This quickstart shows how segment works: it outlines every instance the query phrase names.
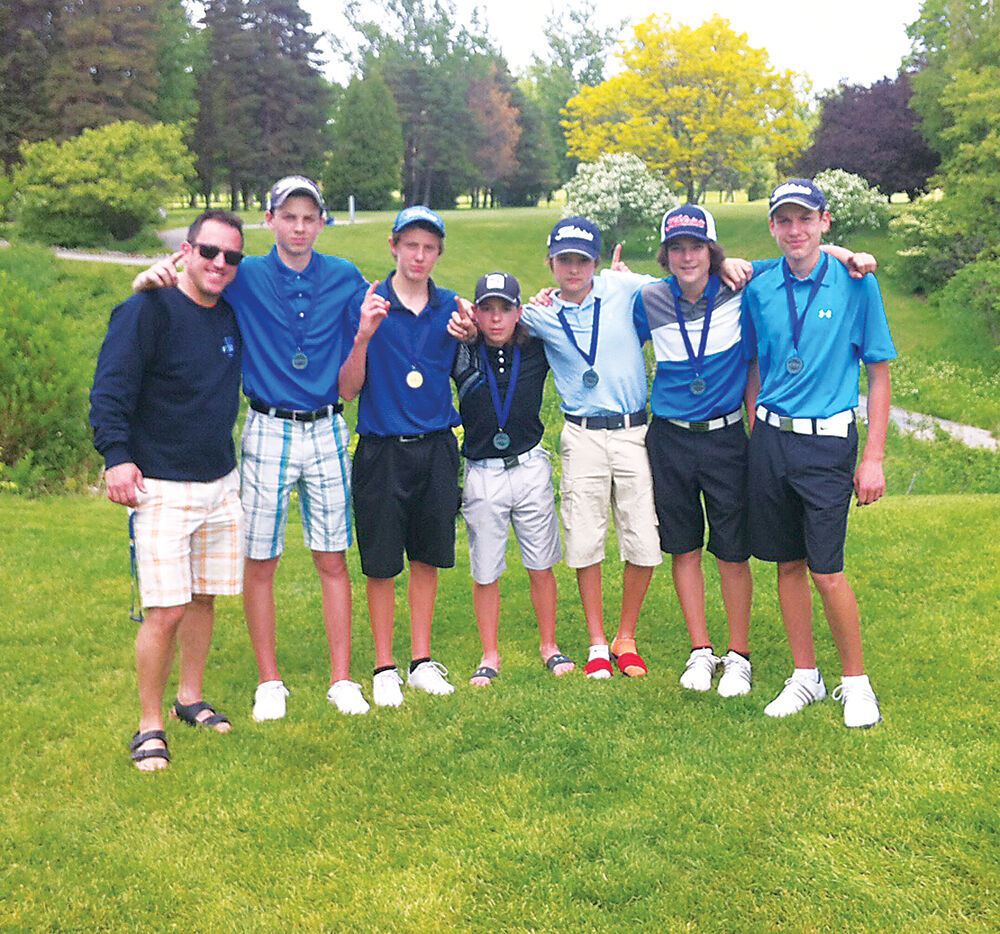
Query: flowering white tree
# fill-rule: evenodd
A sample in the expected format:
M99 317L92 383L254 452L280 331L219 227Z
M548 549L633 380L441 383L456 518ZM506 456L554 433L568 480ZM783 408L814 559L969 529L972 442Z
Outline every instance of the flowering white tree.
M863 178L840 169L828 169L817 174L813 180L825 194L832 221L831 229L839 238L860 230L881 230L886 228L889 220L889 211L884 197Z
M640 158L632 153L615 153L602 156L596 163L580 163L574 177L565 186L567 197L566 216L585 216L601 227L606 250L610 250L629 228L646 225L651 231L657 229L663 214L680 203L664 182L652 174Z

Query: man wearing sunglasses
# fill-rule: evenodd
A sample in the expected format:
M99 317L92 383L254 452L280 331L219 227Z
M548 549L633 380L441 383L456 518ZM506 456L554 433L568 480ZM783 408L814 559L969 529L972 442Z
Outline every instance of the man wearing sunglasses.
M202 699L202 680L214 622L214 595L240 593L242 578L241 508L232 430L238 414L242 343L233 308L220 296L235 276L243 244L241 220L226 211L206 211L191 226L181 252L185 264L175 287L132 297L114 309L98 361L91 398L91 414L95 447L105 457L107 497L130 508L142 606L146 608L135 642L141 712L139 728L129 745L135 766L142 771L162 770L169 763L162 703L177 640L181 648L180 679L171 717L221 732L230 730L230 722Z
M244 609L260 677L252 710L255 721L284 718L288 693L277 664L274 578L283 548L291 491L298 492L305 544L311 551L321 584L324 621L330 653L331 673L327 699L344 714L364 714L369 708L358 684L349 679L351 644L351 593L345 553L351 542L348 430L338 398L337 375L353 343L346 310L362 300L368 284L351 262L316 252L313 247L324 226L325 208L321 193L313 180L297 175L279 179L269 193L265 221L276 241L268 255L247 257L224 295L235 309L244 340L243 385L250 407L242 436L242 496L246 520ZM177 277L178 253L138 275L132 284L135 289L151 289L173 284Z

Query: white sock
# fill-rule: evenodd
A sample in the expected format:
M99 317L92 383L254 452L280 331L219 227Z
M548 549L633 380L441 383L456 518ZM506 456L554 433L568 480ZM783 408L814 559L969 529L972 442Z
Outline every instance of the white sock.
M803 682L814 684L818 683L820 679L820 674L818 668L795 668L792 677Z
M870 688L870 682L867 674L862 674L857 676L842 676L841 681L845 688L858 687L865 686Z
M598 658L610 661L609 646L606 644L601 644L599 645L591 645L589 649L588 662Z

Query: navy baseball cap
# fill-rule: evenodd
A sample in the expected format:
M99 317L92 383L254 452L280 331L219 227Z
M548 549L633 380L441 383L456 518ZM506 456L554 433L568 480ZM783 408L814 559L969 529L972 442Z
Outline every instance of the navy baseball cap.
M822 212L826 210L826 198L821 189L811 179L797 178L782 183L773 190L769 202L769 218L780 205L791 203L799 205L808 209Z
M517 279L513 276L504 272L497 271L484 275L477 281L475 289L475 304L478 305L488 297L498 297L514 305L520 305L520 287Z
M584 255L596 261L600 259L601 247L601 236L599 228L592 222L582 217L570 217L559 221L553 228L547 239L548 255L552 257L567 253L575 253Z
M416 223L424 223L430 225L443 239L445 235L445 225L443 219L434 211L423 205L414 205L405 208L398 213L393 225L392 234L398 234L406 227Z
M321 212L325 214L325 206L322 195L317 184L309 178L299 175L291 175L278 180L272 187L268 195L266 211L272 212L280 207L291 196L306 196L315 201Z
M717 238L715 221L711 213L705 209L691 204L672 209L665 214L661 223L660 234L662 243L679 236L685 236L706 242L716 242Z

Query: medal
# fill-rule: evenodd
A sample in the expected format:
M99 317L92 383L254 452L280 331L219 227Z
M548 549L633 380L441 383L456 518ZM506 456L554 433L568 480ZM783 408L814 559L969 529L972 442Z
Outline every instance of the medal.
M406 384L412 389L418 389L423 385L424 379L422 373L418 370L414 368L409 371L406 376Z
M675 315L689 361L693 366L696 375L689 384L689 390L695 396L701 396L706 392L707 384L700 374L705 359L709 330L716 297L718 292L720 281L718 276L709 276L704 293L706 309L701 325L701 333L697 353L688 334L681 304L682 293L675 277L669 280L674 299Z
M798 353L800 339L806 315L824 280L829 263L828 254L823 254L822 261L819 267L818 274L812 282L804 309L799 315L794 296L794 282L786 259L782 261L782 267L792 341L795 353L786 360L786 371L793 376L799 374L804 369L804 361Z
M601 301L599 297L595 297L591 335L591 340L589 352L584 351L577 343L569 322L561 306L557 311L557 317L571 345L583 359L589 368L582 375L582 381L585 388L592 389L599 383L599 376L594 367L596 360L599 333Z
M306 368L308 364L308 358L306 354L300 351L292 357L292 366L297 370L302 370Z
M487 356L485 344L480 343L478 349L480 363L485 373L498 428L492 439L493 447L500 452L505 452L511 445L511 439L505 428L511 412L521 364L521 348L515 344L513 351L513 357L510 377L504 397L501 400L497 378Z

